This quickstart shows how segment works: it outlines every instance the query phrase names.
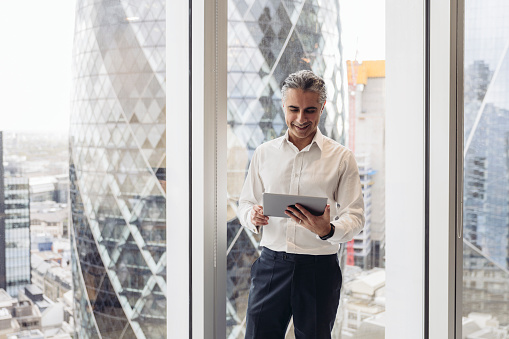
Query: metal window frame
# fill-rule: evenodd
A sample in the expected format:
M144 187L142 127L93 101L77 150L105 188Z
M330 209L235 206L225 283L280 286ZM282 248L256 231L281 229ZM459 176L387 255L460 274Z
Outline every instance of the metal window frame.
M463 160L463 40L464 18L464 0L429 1L430 28L429 33L429 98L430 154L429 161L430 171L429 184L430 188L429 205L429 283L428 329L429 338L446 338L450 339L462 337L462 316L463 246L462 242Z
M226 334L226 255L226 218L226 89L227 39L227 0L191 0L183 2L173 2L167 6L166 38L167 42L167 138L167 264L168 298L167 315L168 336L179 338L224 338Z
M416 1L386 0L387 43L387 120L386 124L387 168L387 231L387 338L459 338L461 333L461 245L456 235L461 216L462 155L462 131L462 32L457 28L462 26L462 0L422 0ZM226 182L226 43L227 21L226 0L189 0L189 2L173 2L167 9L167 60L169 79L167 83L167 160L167 211L169 228L167 233L168 333L172 337L187 338L225 338L226 258L217 253L226 253L226 229L218 226L226 224ZM444 308L449 316L444 317Z

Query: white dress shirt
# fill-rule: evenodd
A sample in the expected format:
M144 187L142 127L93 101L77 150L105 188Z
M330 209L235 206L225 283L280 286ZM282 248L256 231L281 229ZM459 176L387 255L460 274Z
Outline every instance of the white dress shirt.
M262 231L261 245L275 251L283 251L289 253L320 255L337 253L340 243L348 242L363 229L364 221L364 204L358 168L354 155L350 150L324 135L318 129L311 143L300 151L288 138L288 130L284 136L262 144L255 150L239 200L238 216L242 225L255 233ZM312 232L288 218L270 217L267 225L256 227L251 221L251 210L254 205L262 205L262 196L263 192L309 196L326 197L331 207L331 222L335 227L335 234L329 239L324 241Z

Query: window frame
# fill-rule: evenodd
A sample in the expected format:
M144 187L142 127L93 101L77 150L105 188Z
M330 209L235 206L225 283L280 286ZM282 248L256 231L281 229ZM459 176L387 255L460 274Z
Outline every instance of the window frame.
M387 0L386 5L386 83L387 93L386 144L387 230L387 278L386 333L389 338L461 338L461 278L462 243L455 237L461 216L462 173L461 142L462 100L462 29L462 0L432 1ZM227 39L221 39L227 32L227 0L190 0L186 2L173 2L167 6L167 46L175 46L175 52L166 53L167 65L173 65L167 85L167 130L168 176L167 207L168 225L175 225L167 235L168 333L180 338L225 337L226 258L217 254L226 252L226 221L226 174L226 67ZM405 201L415 201L409 207ZM442 316L446 308L448 317Z

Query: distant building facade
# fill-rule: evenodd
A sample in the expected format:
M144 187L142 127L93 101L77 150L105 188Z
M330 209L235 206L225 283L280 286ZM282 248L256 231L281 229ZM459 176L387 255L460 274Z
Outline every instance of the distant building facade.
M74 80L70 125L70 161L71 245L75 311L76 338L166 338L166 197L161 175L166 167L166 35L165 0L115 1L103 0L95 1L77 0L74 38Z
M359 165L365 201L366 225L362 233L353 240L355 253L354 264L368 270L373 267L385 267L385 60L373 60L360 63L356 61L347 61L347 65L349 92L349 122L350 132L348 140L348 147L353 150L360 160Z
M369 154L357 153L356 155L356 159L359 169L360 180L361 184L364 201L364 210L365 222L363 230L358 235L354 236L353 240L347 244L347 264L360 267L366 270L371 269L374 265L374 261L372 251L373 246L372 241L372 236L371 232L372 226L373 192L373 177L375 173L371 166L370 158Z
M4 177L3 160L3 151L2 134L0 131L0 245L0 287L6 290L11 296L16 297L19 289L23 288L30 283L31 279L30 270L30 222L29 187L27 178L9 177Z
M31 222L31 228L32 238L42 234L46 235L50 235L56 238L69 238L69 206L66 204L59 204L54 201L46 201L42 202L32 202L30 206L31 212L30 216Z

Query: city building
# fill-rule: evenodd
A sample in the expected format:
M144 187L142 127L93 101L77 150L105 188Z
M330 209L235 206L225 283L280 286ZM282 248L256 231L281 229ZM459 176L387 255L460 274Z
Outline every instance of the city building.
M70 182L72 268L75 304L74 316L77 338L166 338L166 196L164 185L166 162L166 70L165 0L145 0L133 2L100 0L92 2L77 0L73 58L74 82L71 103L69 174Z
M262 143L284 135L287 129L281 100L281 84L289 74L304 69L311 70L325 80L328 94L327 101L319 125L323 134L344 144L347 135L346 116L346 72L342 52L339 1L333 0L318 2L299 2L272 0L256 1L247 7L244 1L230 0L228 4L227 120L228 124L227 175L228 215L227 238L227 338L237 338L243 336L250 279L249 269L259 254L260 235L255 235L241 226L236 216L237 203L252 155L256 147Z
M55 176L37 176L30 178L30 192L31 202L36 202L53 201L55 197L56 186L58 181Z
M49 257L45 255L47 253L56 254L52 252L37 252L32 254L32 283L41 289L42 293L52 301L56 301L64 296L64 294L72 290L72 274L70 266L62 267L61 256L55 256Z
M13 310L12 314L18 322L21 330L42 330L41 313L38 307L30 300L26 299L27 300L20 300L13 306Z
M46 339L45 335L39 330L35 329L37 330L25 330L15 333L8 337L8 339Z
M344 309L343 314L344 318L342 332L342 338L356 338L366 330L361 330L367 320L382 315L385 311L385 285L386 277L384 269L377 268L370 270L363 270L359 267L348 266L344 271L344 284L342 297L344 300ZM370 338L378 338L372 330ZM382 328L381 334L384 333Z
M7 309L3 308L1 309L0 310L0 339L7 339L9 335L19 331L20 327L17 321L13 318L11 314Z
M373 182L373 177L376 172L371 167L369 154L356 153L356 159L358 166L364 201L364 206L365 222L363 230L357 235L354 238L351 242L347 243L347 256L346 261L347 265L354 265L369 271L373 266L372 243L371 235L372 215L373 202L372 193L374 181Z
M30 223L29 190L28 179L20 177L7 177L4 175L3 162L3 135L0 131L0 287L6 290L11 296L16 297L18 293L18 290L30 283Z
M18 322L12 315L13 310L17 300L8 294L4 289L0 289L0 339L6 339L9 335L19 331L20 327Z
M509 61L507 43L509 36L509 21L497 19L501 13L509 13L509 4L505 2L486 2L476 0L465 2L464 75L464 127L463 230L463 316L475 312L483 312L499 319L501 325L509 325L509 237L509 95Z
M52 332L56 332L60 330L64 321L64 304L50 299L44 294L40 288L34 285L28 285L20 293L18 302L29 301L35 305L40 312L41 322L41 330L46 334L47 331Z
M363 265L365 261L372 264L362 267L385 267L385 60L368 60L361 63L357 61L347 61L347 68L349 92L349 118L348 122L350 129L348 147L354 151L360 160L360 168L363 187L367 188L366 183L370 183L370 193L368 197L365 195L366 212L366 224L364 232L369 228L371 242L369 251L362 252L370 258L362 261L357 253L356 264ZM363 159L369 159L369 168L362 169ZM358 243L353 247L358 248Z
M30 207L30 228L32 237L42 234L50 235L56 238L68 238L69 218L69 206L64 203L59 203L52 201L35 202L31 202Z
M35 176L35 173L30 179L30 186L31 202L40 202L53 201L57 203L64 204L68 202L69 182L68 174L51 175L45 176Z
M67 204L68 202L69 190L69 177L67 173L63 173L65 174L56 175L55 177L57 181L55 186L54 199L55 202L63 204Z
M70 339L74 329L70 328L69 320L72 324L72 318L63 317L69 307L68 302L64 301L53 302L43 295L41 290L37 287L33 285L27 285L24 289L20 290L18 298L13 298L4 290L0 288L0 339L38 338L51 339Z
M28 179L12 177L14 178L4 178L5 210L5 260L4 264L6 268L6 291L13 296L17 296L18 291L30 283L30 216Z

